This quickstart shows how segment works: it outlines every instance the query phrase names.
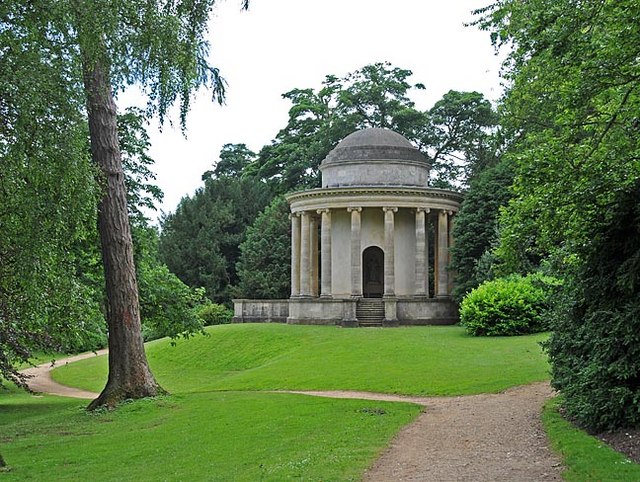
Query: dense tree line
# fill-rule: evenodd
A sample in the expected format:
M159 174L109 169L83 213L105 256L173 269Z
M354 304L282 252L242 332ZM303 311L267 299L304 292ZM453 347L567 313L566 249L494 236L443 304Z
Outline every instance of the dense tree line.
M460 210L456 217L453 234L456 241L451 250L451 268L456 274L456 282L453 295L459 301L469 292L478 286L484 281L491 279L495 276L494 270L495 256L493 252L499 239L499 216L500 208L507 205L512 196L511 187L514 176L512 164L507 160L503 160L495 165L487 167L476 175L471 181L469 189L466 194Z

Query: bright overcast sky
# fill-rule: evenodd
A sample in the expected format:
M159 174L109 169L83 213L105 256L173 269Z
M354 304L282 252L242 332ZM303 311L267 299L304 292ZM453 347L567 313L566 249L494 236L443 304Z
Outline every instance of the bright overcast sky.
M256 152L275 137L278 131L286 125L289 103L280 96L293 88L319 88L326 75L331 74L341 77L370 63L388 61L394 66L412 70L414 74L408 81L425 83L426 91L419 91L412 97L419 109L428 109L449 90L479 91L494 102L500 96L499 66L488 33L463 25L472 19L471 10L487 5L491 0L390 0L251 0L250 11L240 12L240 0L226 0L219 3L210 24L211 59L228 83L226 106L213 105L207 92L200 92L187 119L187 139L179 131L177 112L172 115L175 126L166 125L161 133L155 124L149 128L152 144L150 155L156 162L157 183L166 195L161 210L172 213L182 197L191 194L202 184L201 175L215 163L224 143L243 143ZM122 105L130 99L131 95L122 97Z

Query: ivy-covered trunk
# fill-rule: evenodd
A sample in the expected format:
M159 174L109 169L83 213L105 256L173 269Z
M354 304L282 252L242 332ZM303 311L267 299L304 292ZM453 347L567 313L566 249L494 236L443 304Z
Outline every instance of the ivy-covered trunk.
M109 357L109 375L107 383L100 396L89 405L89 410L101 406L112 406L125 399L134 399L157 395L162 391L148 367L141 332L141 325L137 283L133 255L133 248L127 208L127 195L117 132L116 106L112 95L107 68L101 60L83 64L92 157L100 172L103 195L98 208L98 220L106 286Z

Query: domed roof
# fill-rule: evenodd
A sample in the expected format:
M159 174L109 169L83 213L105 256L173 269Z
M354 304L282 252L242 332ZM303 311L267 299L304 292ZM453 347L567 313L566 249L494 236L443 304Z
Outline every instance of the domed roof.
M430 164L426 157L403 136L391 130L382 128L367 128L353 133L344 138L327 156L320 165L323 187L372 186L405 186L426 187L428 183Z
M389 129L381 128L367 128L352 133L343 139L327 156L323 161L323 164L333 163L343 161L415 161L428 163L427 159L402 135Z

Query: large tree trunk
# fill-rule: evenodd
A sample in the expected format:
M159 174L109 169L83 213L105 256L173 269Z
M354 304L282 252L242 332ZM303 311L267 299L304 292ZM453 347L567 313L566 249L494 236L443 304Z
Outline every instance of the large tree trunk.
M118 140L116 108L113 98L107 69L101 61L84 64L84 81L87 101L92 158L100 170L103 195L98 211L99 228L106 286L109 357L109 374L107 383L100 396L89 405L89 410L101 406L113 406L124 399L134 399L157 395L164 392L154 378L148 366L142 339L138 290L133 255L132 240L127 207L127 195Z

